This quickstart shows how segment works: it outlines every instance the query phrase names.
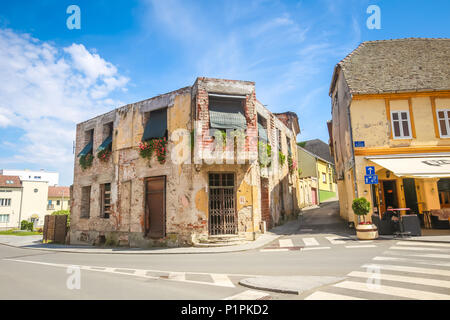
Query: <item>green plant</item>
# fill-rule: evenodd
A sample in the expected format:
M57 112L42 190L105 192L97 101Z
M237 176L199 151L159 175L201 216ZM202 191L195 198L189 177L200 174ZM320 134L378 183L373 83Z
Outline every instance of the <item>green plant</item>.
M365 214L366 216L369 212L371 207L370 203L366 198L362 197L353 199L352 208L354 212L358 217L361 216L363 217L365 224Z
M67 217L67 226L70 226L70 210L58 210L60 211L56 211L51 214L52 215L66 215Z
M269 167L271 164L272 151L271 146L270 144L262 142L263 141L258 141L258 161L260 166L263 167Z
M279 152L279 162L281 166L283 166L286 160L286 156L280 151Z
M97 156L101 161L106 162L108 161L112 153L110 149L107 148L102 150L97 153Z
M160 164L164 164L166 160L167 150L167 140L164 136L163 138L157 138L142 142L139 144L140 154L141 157L150 160L153 155L154 151Z
M34 226L33 222L29 222L26 220L22 220L21 223L21 230L24 230L33 231L34 227Z
M79 163L83 170L84 170L92 166L93 160L94 158L92 154L88 154L86 155L82 155L79 160Z
M294 160L293 159L291 155L289 155L287 159L288 163L289 173L292 174L297 168L297 162Z
M299 178L301 176L303 172L302 173L302 169L299 168L298 171Z

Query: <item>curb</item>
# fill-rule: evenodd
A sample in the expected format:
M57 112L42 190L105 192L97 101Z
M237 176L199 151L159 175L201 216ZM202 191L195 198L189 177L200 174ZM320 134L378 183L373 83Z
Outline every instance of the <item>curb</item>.
M266 291L279 293L290 294L300 295L300 292L297 290L283 289L279 288L281 289L266 287L258 286L249 284L244 281L248 279L244 279L244 280L239 281L239 284L245 287L247 287L253 289Z
M201 251L197 252L193 251L181 252L156 252L159 250L171 250L166 248L160 249L155 249L151 251L147 250L143 252L138 249L131 251L126 249L122 250L114 251L103 252L81 251L77 251L80 249L60 248L43 248L29 247L26 245L22 246L18 246L7 243L0 243L0 245L6 246L14 248L23 249L42 251L51 252L58 252L80 254L118 254L141 255L164 255L171 254L169 255L182 254L213 254L228 253L241 252L253 250L263 247L269 243L277 239L283 235L276 235L271 239L263 243L259 244L254 247L246 248L233 248L231 245L228 250L220 251ZM84 248L79 250L85 250ZM91 250L96 250L95 248Z

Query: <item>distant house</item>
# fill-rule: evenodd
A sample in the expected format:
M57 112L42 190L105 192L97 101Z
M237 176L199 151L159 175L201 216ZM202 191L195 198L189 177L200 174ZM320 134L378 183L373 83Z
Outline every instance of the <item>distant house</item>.
M48 194L47 213L50 214L57 211L64 210L70 210L70 188L65 186L48 186Z
M17 227L19 222L21 209L22 193L22 184L18 176L14 176L0 175L0 230L15 228Z
M312 193L312 204L316 204L337 196L337 187L335 179L334 162L331 156L328 144L318 139L310 140L299 143L298 149L299 167L301 171L300 177L301 181L306 178L313 178L317 186L312 186L311 195Z

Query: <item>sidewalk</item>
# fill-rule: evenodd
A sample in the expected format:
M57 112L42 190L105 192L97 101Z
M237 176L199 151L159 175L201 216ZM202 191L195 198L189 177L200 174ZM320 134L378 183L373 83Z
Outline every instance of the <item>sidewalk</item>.
M270 232L260 235L257 240L233 246L213 247L209 248L197 247L158 248L143 249L139 248L113 247L101 247L73 245L46 244L42 243L42 236L8 236L0 235L0 244L19 248L36 250L57 252L93 254L202 254L238 252L242 251L253 250L265 246L283 235L290 234L298 229L298 220L286 222L284 225L273 228Z

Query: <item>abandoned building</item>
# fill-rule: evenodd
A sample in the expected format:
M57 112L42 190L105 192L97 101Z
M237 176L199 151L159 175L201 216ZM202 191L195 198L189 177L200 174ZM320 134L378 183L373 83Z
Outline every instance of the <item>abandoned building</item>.
M300 130L297 115L292 112L273 114L256 99L254 82L205 78L197 78L194 85L121 107L77 125L74 180L72 188L70 244L110 244L134 247L199 245L220 241L253 240L266 230L298 214L298 181L296 137Z

